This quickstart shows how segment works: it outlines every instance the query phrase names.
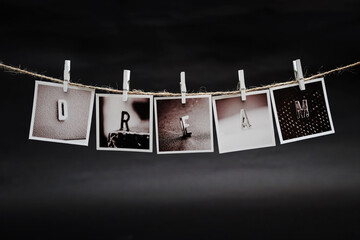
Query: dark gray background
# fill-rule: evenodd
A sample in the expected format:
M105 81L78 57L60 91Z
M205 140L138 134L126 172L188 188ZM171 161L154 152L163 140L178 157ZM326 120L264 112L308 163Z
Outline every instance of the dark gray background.
M95 150L95 115L93 119L89 147L83 147L28 140L34 85L34 78L0 72L2 86L1 107L0 213L1 239L21 237L52 239L63 239L84 237L102 239L295 239L323 238L354 239L360 237L359 223L360 177L359 144L359 66L349 71L325 77L336 134L286 145L222 155L216 153L177 155L162 155L139 153L107 152ZM122 86L122 69L131 69L131 88L149 90L162 90L179 91L179 72L185 70L188 91L197 91L205 85L208 91L234 89L237 84L237 70L243 68L248 87L288 80L293 77L292 60L300 57L306 76L360 60L360 2L355 0L341 1L251 1L232 3L221 1L142 1L113 2L103 1L77 3L69 1L24 1L2 0L0 4L0 59L5 63L23 67L62 79L64 59L72 59L71 79L85 84Z

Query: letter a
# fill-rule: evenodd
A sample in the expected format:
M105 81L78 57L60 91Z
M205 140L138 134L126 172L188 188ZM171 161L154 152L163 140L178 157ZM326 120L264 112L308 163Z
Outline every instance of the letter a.
M241 127L242 129L246 129L251 127L251 124L250 123L246 112L245 109L241 109L240 113Z

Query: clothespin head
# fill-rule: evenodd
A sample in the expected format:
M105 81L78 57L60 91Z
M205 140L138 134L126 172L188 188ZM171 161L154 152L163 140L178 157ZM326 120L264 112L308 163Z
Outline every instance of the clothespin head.
M127 101L128 97L129 86L130 78L130 70L124 70L123 75L123 101Z
M305 90L305 84L302 70L301 63L300 59L298 59L293 61L293 66L295 78L298 81L299 85L301 91Z
M239 83L240 83L241 99L242 101L246 101L246 89L244 77L244 71L242 70L238 70Z
M70 60L65 60L64 69L64 81L63 88L64 92L67 92L68 90L68 84L70 81Z
M180 82L181 98L181 103L184 104L186 103L186 93L187 91L185 81L185 72L181 72L180 77L181 81Z

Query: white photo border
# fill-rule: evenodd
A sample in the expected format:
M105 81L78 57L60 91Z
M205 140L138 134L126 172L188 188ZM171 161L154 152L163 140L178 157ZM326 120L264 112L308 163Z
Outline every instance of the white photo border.
M299 141L303 140L317 137L331 134L335 133L331 114L326 90L324 78L316 78L318 79L308 80L310 81L305 81L305 88L307 83L308 84L316 82L321 82L322 84L322 88L324 96L325 102L331 128L331 130L324 132L303 136L297 138L293 138L286 140L284 140L282 134L279 121L278 116L275 100L273 92L275 90L297 86L300 84L296 83L282 86L270 88L270 90L275 120L279 136L280 143L283 144Z
M135 98L147 98L150 100L149 105L150 110L149 113L149 121L150 129L149 127L150 138L149 149L144 149L122 148L116 148L104 147L100 147L100 132L99 134L100 128L100 123L99 119L100 115L99 110L99 97L114 97L123 99L122 98L123 94L98 94L97 92L96 97L96 150L101 151L112 151L133 152L139 152L152 153L153 151L153 96L151 95L128 95L128 99Z
M91 89L73 86L69 85L68 88L71 89L78 90L87 91L91 92L91 96L89 109L89 113L87 125L87 130L86 139L84 140L64 140L33 136L33 131L35 115L37 103L38 87L40 85L50 86L55 87L63 88L63 84L49 82L37 80L35 82L34 96L31 121L30 127L29 138L30 140L34 140L50 142L69 144L73 145L88 146L89 142L89 138L90 134L92 117L93 111L94 100L95 90Z
M154 100L154 110L155 118L156 138L156 146L157 154L173 154L194 153L201 153L214 152L214 144L212 114L212 106L211 108L212 102L212 96L210 95L199 95L197 96L186 96L186 99L195 98L208 98L209 102L209 116L210 126L211 148L208 150L194 150L174 151L159 151L159 136L158 132L157 103L158 100L173 100L177 99L181 100L182 97L155 97Z
M272 142L269 146L269 144L258 145L257 147L253 147L244 149L233 150L225 151L221 149L220 144L220 140L218 132L219 132L219 127L217 113L216 100L226 99L238 97L241 97L241 94L231 95L225 95L217 96L213 97L213 108L214 118L217 135L217 139L219 152L220 154L234 152L244 151L249 150L276 146L275 133L272 114L272 105L270 97L270 91L268 90L261 90L259 91L255 91L247 93L245 94L248 96L253 95L266 94L268 109L269 118L271 123L273 134Z

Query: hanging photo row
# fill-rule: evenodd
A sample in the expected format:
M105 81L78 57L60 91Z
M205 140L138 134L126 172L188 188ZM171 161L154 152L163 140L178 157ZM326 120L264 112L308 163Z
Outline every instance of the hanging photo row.
M158 97L150 95L142 95L128 94L129 89L130 71L124 70L124 84L122 94L109 94L95 93L94 89L84 87L72 86L69 82L70 62L65 62L64 84L39 81L35 82L34 97L29 139L36 140L88 146L94 101L96 112L96 149L100 151L116 151L153 152L154 145L158 154L214 152L214 140L213 117L214 119L219 153L224 153L276 146L273 113L281 145L283 144L335 133L329 107L325 86L324 78L313 79L305 82L302 73L300 61L296 60L293 65L297 81L291 84L280 84L265 90L251 91L246 91L243 71L239 70L240 94L227 94L214 96L205 94L191 95L186 95L185 73L181 73L181 96L174 96ZM156 140L153 144L154 132Z

